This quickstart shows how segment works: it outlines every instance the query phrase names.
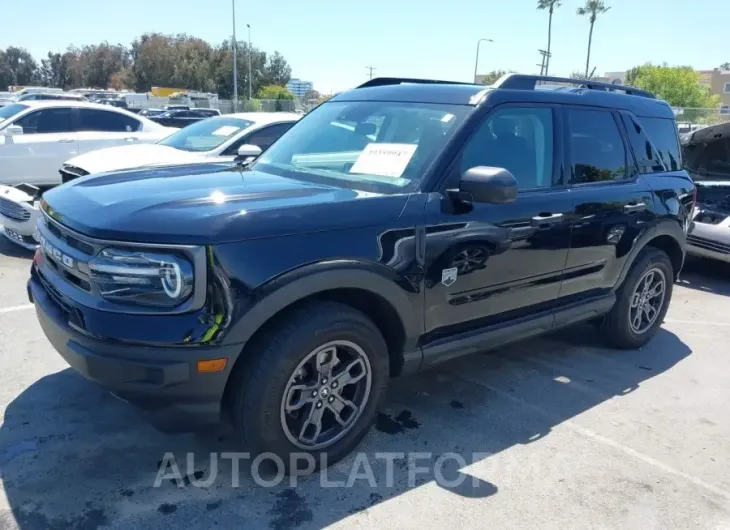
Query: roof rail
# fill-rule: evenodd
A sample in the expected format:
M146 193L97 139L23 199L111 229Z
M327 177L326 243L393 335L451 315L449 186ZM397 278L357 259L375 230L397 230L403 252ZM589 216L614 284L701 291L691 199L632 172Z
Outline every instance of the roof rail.
M357 89L380 86L404 84L448 84L467 85L473 83L468 83L452 81L407 78L387 77L373 78L357 87Z
M534 75L516 74L513 73L509 74L505 74L492 85L497 88L524 90L534 90L539 82L549 82L576 85L582 88L601 91L614 91L647 98L656 99L656 96L651 92L622 85L601 82L590 80Z

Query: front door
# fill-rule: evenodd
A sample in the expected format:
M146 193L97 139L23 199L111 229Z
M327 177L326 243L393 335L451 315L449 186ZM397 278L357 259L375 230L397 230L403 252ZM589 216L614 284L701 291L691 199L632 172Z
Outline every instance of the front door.
M427 203L425 244L426 290L425 329L434 338L510 319L551 306L558 297L570 240L570 216L572 205L571 193L561 186L562 136L556 108L541 105L519 106L510 104L494 108L465 145L447 186L454 189L458 184L458 176L471 167L488 166L507 168L518 181L519 193L515 202L507 204L474 204L469 208L449 211L449 198L444 194Z
M78 154L78 142L73 109L62 107L51 107L26 114L12 124L23 127L23 135L5 136L0 143L0 183L12 185L22 183L41 185L57 184L60 180L58 172L62 163Z

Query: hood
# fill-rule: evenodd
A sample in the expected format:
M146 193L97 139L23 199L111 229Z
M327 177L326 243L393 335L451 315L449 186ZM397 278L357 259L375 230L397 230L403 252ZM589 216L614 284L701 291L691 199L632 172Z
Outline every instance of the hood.
M0 198L7 199L17 203L30 203L34 201L38 196L27 192L19 187L15 187L0 185Z
M82 177L44 193L45 210L61 223L77 231L95 238L123 241L180 244L214 244L256 238L290 235L379 224L390 222L398 217L407 199L406 195L382 195L306 182L256 171L241 171L238 166L229 164L198 164L133 170Z
M718 186L730 180L730 123L724 123L703 128L684 135L681 139L682 155L685 167L694 181L702 182L715 182Z
M90 173L108 172L141 167L150 165L183 164L206 160L206 153L193 153L158 144L136 144L132 145L105 148L89 152L70 159L65 164L80 168Z

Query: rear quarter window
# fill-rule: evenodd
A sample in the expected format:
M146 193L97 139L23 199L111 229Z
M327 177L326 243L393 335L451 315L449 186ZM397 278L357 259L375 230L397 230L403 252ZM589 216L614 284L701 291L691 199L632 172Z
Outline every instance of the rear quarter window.
M649 138L659 154L667 171L679 171L682 167L682 160L677 129L674 120L659 118L639 118L639 120Z

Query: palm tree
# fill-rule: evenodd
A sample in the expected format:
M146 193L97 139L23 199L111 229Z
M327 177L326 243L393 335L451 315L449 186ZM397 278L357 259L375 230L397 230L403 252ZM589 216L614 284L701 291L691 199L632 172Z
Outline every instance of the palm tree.
M590 25L590 29L586 64L585 77L588 78L589 74L590 56L592 41L593 29L598 15L605 13L611 8L605 5L604 0L585 0L585 5L577 10L577 14L580 16L589 16Z
M548 42L547 49L548 54L546 58L545 75L548 75L551 47L551 43L552 21L554 9L561 6L561 0L538 0L537 10L548 10L549 14Z

